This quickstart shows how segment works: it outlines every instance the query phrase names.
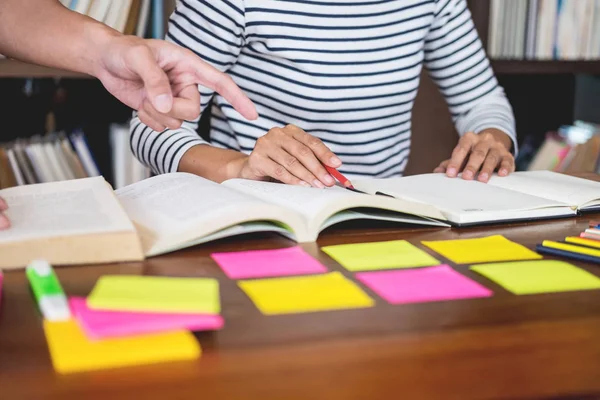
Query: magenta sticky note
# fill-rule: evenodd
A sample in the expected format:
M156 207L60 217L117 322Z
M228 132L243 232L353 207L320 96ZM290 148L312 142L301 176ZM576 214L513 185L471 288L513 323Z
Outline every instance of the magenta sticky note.
M211 256L219 265L230 279L240 279L284 276L325 273L327 270L322 264L305 252L301 247L297 247L269 250L248 251L225 253L213 253Z
M459 299L491 297L493 292L476 282L462 275L447 265L436 266L436 267L389 271L360 273L356 274L356 278L388 302L392 304L398 304L454 300Z
M186 329L193 331L200 331L217 330L223 327L224 322L221 316L217 315L193 314L174 314L100 311L88 309L85 298L77 297L71 297L69 301L72 313L87 336L91 339L98 340L106 338L130 336Z

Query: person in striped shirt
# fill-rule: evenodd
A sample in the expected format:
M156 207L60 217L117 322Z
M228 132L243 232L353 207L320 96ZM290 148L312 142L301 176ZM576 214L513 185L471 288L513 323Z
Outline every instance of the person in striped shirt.
M514 155L517 150L514 116L503 90L498 84L482 46L465 0L218 0L181 0L170 19L167 40L189 49L220 70L227 72L256 105L259 117L252 121L246 120L219 95L200 85L202 111L211 103L210 144L197 135L198 119L181 123L143 107L131 122L131 147L137 158L157 173L190 172L218 182L232 178L267 180L317 187L332 186L335 182L322 165L337 168L348 177L365 176L384 178L402 175L408 160L411 140L411 114L422 68L426 68L446 99L461 138L453 153L435 171L454 177L462 171L462 177L486 182L495 170L502 177L514 171ZM139 116L152 123L141 123Z

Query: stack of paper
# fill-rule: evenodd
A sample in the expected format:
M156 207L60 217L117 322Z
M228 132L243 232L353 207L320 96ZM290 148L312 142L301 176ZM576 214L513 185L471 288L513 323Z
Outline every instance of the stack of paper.
M181 278L115 275L101 277L88 298L71 297L69 301L74 319L66 322L43 322L54 366L58 372L65 373L178 360L188 360L198 358L202 350L190 331L216 330L223 326L223 319L219 314L221 309L218 280L206 278Z
M209 278L182 278L143 276L129 276L113 275L100 278L87 300L72 298L71 304L81 325L90 337L101 338L114 335L149 333L173 329L210 330L220 329L224 324L220 314L219 284L217 280Z

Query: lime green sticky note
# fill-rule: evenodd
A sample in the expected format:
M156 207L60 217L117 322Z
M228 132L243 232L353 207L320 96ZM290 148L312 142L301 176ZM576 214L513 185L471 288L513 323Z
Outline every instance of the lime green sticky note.
M375 303L359 286L345 277L339 271L326 274L308 276L239 281L238 285L248 295L263 314L270 315L293 313L301 313L341 309L361 308L372 307Z
M100 278L96 284L92 292L87 299L88 308L99 310L149 312L219 314L220 308L219 285L217 279L205 278L185 278L142 276L108 275Z
M519 295L583 290L600 289L600 278L584 270L566 262L550 260L524 261L519 262L487 264L472 266L471 269L497 283L512 293Z
M429 266L438 266L440 262L424 251L404 240L368 243L338 245L334 246L323 247L322 250L349 271L369 271L402 268L422 267Z
M542 256L520 244L511 241L500 235L496 235L487 237L470 239L449 240L439 241L424 241L421 243L448 259L458 264L482 263L489 262L541 259Z

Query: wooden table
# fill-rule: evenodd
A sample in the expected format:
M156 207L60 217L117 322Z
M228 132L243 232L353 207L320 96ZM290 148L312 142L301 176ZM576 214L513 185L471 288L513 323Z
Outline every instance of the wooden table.
M56 268L67 294L86 296L99 277L105 274L142 274L175 276L216 277L221 281L223 315L227 324L221 332L196 334L204 350L201 360L64 376L56 375L51 366L40 320L22 271L6 273L0 316L0 399L174 399L178 398L229 399L418 399L476 399L600 398L600 291L523 296L512 295L462 266L455 267L462 273L494 290L493 298L396 306L388 305L376 295L377 307L368 309L267 317L261 314L233 281L226 278L209 257L210 252L285 247L295 244L277 236L256 236L229 239L137 263L114 265ZM331 270L342 269L318 250L320 245L398 239L407 239L414 243L426 240L469 238L500 234L532 248L543 239L560 240L583 231L589 220L600 215L591 215L580 218L464 229L406 228L385 224L337 228L323 234L318 244L302 245L308 252L319 259ZM600 266L577 264L600 277Z

